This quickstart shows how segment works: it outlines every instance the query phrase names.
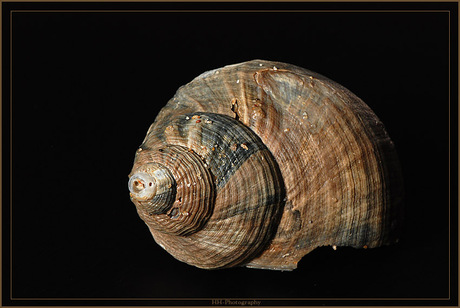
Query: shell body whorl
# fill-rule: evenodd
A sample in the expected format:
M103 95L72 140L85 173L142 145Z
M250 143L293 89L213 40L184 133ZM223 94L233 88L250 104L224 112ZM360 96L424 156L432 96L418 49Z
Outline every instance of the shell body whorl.
M397 238L401 212L401 182L398 163L394 147L382 124L369 107L347 89L320 75L289 64L259 60L255 60L206 72L178 90L176 94L159 113L138 151L130 178L131 195L140 216L146 223L156 241L177 259L202 268L219 268L243 265L250 267L284 270L293 270L301 258L316 247L329 245L371 248L394 242ZM152 199L144 200L150 194L161 200L154 208ZM157 166L160 171L146 173L147 166ZM143 191L149 180L153 178L151 191Z

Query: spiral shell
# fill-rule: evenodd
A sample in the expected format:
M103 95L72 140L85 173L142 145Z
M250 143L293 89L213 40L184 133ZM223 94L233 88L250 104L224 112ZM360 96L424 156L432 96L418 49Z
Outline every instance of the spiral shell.
M254 60L206 72L180 88L158 115L137 152L129 183L132 201L158 244L179 260L198 267L209 269L237 266L282 270L293 270L304 255L320 246L346 246L370 248L392 243L397 240L401 214L401 181L398 162L393 144L380 121L365 103L342 86L316 73L285 63Z

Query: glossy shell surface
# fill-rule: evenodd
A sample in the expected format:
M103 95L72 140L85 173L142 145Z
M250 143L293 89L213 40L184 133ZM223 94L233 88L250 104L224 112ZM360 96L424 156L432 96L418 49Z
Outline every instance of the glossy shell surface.
M396 242L400 225L402 188L398 162L393 144L379 119L364 102L342 86L314 72L289 64L259 60L254 60L206 72L180 88L157 116L137 152L129 183L132 199L140 216L148 226L156 242L176 258L191 265L208 269L238 266L282 270L293 270L304 255L320 246L350 246L358 248L371 248Z

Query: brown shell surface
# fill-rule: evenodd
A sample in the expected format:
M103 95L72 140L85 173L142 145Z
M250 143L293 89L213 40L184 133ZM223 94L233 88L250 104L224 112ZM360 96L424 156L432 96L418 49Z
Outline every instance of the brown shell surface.
M176 94L158 114L137 154L132 174L145 163L154 162L169 166L177 184L176 198L181 204L179 210L188 213L186 227L170 227L169 224L183 224L165 214L151 215L137 205L139 214L149 227L155 240L177 259L202 268L218 268L242 265L250 267L283 270L293 270L304 255L320 246L350 246L358 248L370 248L392 243L397 240L400 223L402 190L399 166L394 147L381 122L365 103L342 86L316 73L285 63L254 60L206 72L178 90ZM194 156L185 160L184 155Z

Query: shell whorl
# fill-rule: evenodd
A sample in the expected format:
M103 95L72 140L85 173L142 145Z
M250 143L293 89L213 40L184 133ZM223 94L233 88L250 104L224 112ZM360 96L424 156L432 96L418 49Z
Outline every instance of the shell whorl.
M164 126L152 128L137 154L134 170L142 169L153 162L168 166L175 180L177 210L184 214L184 208L198 200L207 201L186 210L187 216L192 221L202 220L198 229L195 225L192 232L171 232L171 223L175 226L183 226L185 222L167 214L153 215L136 206L140 215L148 225L156 241L178 259L203 268L217 268L233 266L246 262L258 255L273 237L283 207L284 187L278 167L273 157L260 139L251 130L234 119L224 115L208 113L190 113L170 119ZM179 157L194 157L194 161L182 159ZM130 183L136 176L136 170L131 174Z
M149 163L138 168L130 179L128 184L132 199L137 201L149 214L164 214L170 209L174 201L176 193L174 178L167 168L157 163Z
M177 259L202 268L217 268L241 265L250 267L285 270L293 270L301 258L316 247L329 245L371 248L394 242L398 234L401 212L401 181L398 162L394 147L381 122L364 102L342 86L316 73L285 63L255 60L206 72L178 90L176 94L160 112L148 132L137 154L130 182L135 183L135 169L143 172L145 164L159 164L169 170L175 183L170 195L176 190L175 202L167 211L189 207L186 212L194 218L179 223L167 214L156 214L143 209L139 201L134 200L140 216L148 225L156 241ZM184 199L191 194L184 179L185 173L189 176L205 175L206 180L197 185L194 198ZM179 163L176 157L190 154L195 160ZM196 223L182 227L183 222ZM196 206L184 204L198 202Z
M136 158L135 168L130 176L130 183L151 166L162 166L152 170L150 174L157 174L156 181L162 181L164 193L160 195L156 195L148 201L136 199L133 195L132 199L137 206L138 212L141 217L152 229L175 235L186 235L194 233L201 229L206 223L212 212L215 198L212 177L208 170L204 167L200 157L184 148L179 146L166 146L162 148L155 148L150 151L146 150L138 151ZM152 206L143 206L147 201L149 205L158 198L162 211L152 211Z

